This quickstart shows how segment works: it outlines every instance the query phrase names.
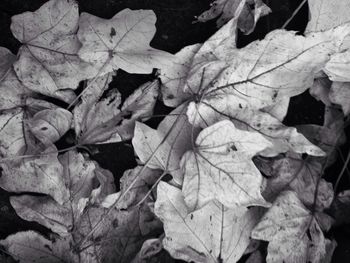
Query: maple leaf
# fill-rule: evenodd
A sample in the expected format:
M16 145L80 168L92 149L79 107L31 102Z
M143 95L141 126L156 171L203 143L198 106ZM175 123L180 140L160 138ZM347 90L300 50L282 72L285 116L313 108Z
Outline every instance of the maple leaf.
M210 61L194 68L189 74L184 92L194 91L201 99L198 103L207 103L212 105L220 103L224 104L229 102L234 107L238 109L240 104L244 106L248 105L257 109L276 104L283 98L294 96L303 92L312 85L315 74L322 70L332 54L342 51L342 43L349 30L349 23L324 32L313 33L305 37L295 35L295 33L281 30L276 30L268 34L264 40L256 41L241 49L233 49L229 57L225 60Z
M260 134L256 132L243 131L236 128L232 122L225 120L217 123L201 131L196 140L193 150L186 152L182 158L181 165L185 172L182 190L184 194L185 202L191 211L202 207L209 202L213 200L217 200L225 206L231 208L239 206L248 206L253 205L268 206L268 204L261 195L260 190L262 181L262 177L259 171L255 166L251 159L255 155L271 145L272 144Z
M326 240L318 223L311 213L305 208L294 192L290 191L285 191L279 195L273 204L252 231L252 238L269 241L268 250L268 254L266 260L268 263L275 262L320 262L326 254Z
M163 241L164 248L175 258L184 260L190 262L221 262L225 263L236 262L242 256L250 241L249 234L259 218L259 211L255 209L247 209L243 207L239 207L234 209L228 209L217 202L211 202L199 210L192 212L189 211L185 203L181 190L174 187L164 182L160 182L157 189L157 200L155 204L155 213L162 221L164 225L165 237Z
M228 21L235 17L239 18L238 19L238 27L242 32L246 34L250 34L254 29L257 22L260 17L267 15L271 12L271 9L260 0L216 0L211 4L211 8L200 15L196 18L200 22L205 22L212 19L219 17L217 21L216 20L217 27L221 27ZM237 9L239 9L242 4L241 11L237 12ZM252 4L255 7L251 7Z
M159 88L159 84L157 80L143 84L136 90L121 104L121 94L116 90L112 90L106 98L99 100L105 90L112 79L112 75L108 74L98 78L89 91L82 96L82 102L74 108L74 113L75 131L77 135L77 140L79 144L111 143L131 139L133 135L134 126L137 120L141 120L145 121L151 117L158 96Z
M103 184L103 182L108 185L104 187L104 191L99 193L99 195L107 195L114 192L113 177L110 172L101 168L95 163L91 161L87 161L81 154L74 151L70 151L58 157L59 162L62 168L56 172L55 176L60 182L55 184L51 175L48 179L51 184L46 186L52 188L54 192L63 192L62 202L58 203L48 196L35 196L27 195L11 197L11 203L19 216L28 221L35 221L49 228L53 231L59 234L66 234L74 228L74 223L78 221L94 189L97 189L98 183ZM45 183L40 184L44 186ZM107 178L107 180L102 179Z
M26 12L12 17L11 30L13 34L23 45L20 49L19 54L19 58L14 64L14 68L20 80L31 90L69 102L73 100L75 96L73 91L77 88L80 81L96 75L97 73L88 63L84 63L78 56L77 53L81 45L76 35L78 28L78 20L79 18L78 5L74 0L50 0L34 12Z
M1 60L0 69L0 91L2 95L0 98L0 110L10 109L18 106L22 105L23 101L23 97L31 95L31 91L29 90L19 81L13 68L13 63L16 59L16 56L12 54L9 50L3 47L0 47L0 62Z
M159 68L159 66L166 63L168 59L172 59L172 55L166 52L152 48L149 45L156 31L155 25L156 17L153 11L149 10L136 10L124 9L109 20L100 18L87 13L80 14L78 37L83 46L79 51L79 55L83 60L94 64L101 73L105 73L110 72L119 68L131 73L147 74L152 72L153 68Z

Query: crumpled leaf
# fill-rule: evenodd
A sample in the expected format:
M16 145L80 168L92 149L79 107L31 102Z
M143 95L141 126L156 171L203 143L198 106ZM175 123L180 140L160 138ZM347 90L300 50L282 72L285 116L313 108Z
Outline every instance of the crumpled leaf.
M256 154L271 146L271 143L260 134L252 131L244 131L237 129L233 123L227 120L223 120L201 131L197 138L192 151L186 152L182 158L181 163L185 173L182 190L184 194L184 199L190 211L200 208L212 200L217 200L226 207L250 206L255 205L264 206L268 206L268 204L261 195L260 190L262 182L262 177L259 171L255 166L251 159Z
M350 0L337 1L339 0L308 0L309 9L311 18L304 32L307 33L318 31L324 31L333 28L342 24L350 21L347 10L349 10L350 6Z
M216 104L212 105L204 103L198 105L191 101L188 108L187 113L190 123L203 127L209 126L221 120L230 119L240 130L254 131L258 132L273 144L262 152L259 155L268 156L272 156L289 151L293 151L299 153L307 153L316 156L323 156L324 152L318 147L309 142L306 138L293 127L286 127L277 119L268 113L248 107L243 107L240 103L237 110L232 104Z
M330 206L334 196L332 184L320 177L323 171L322 163L319 159L308 157L306 159L302 159L300 155L292 154L288 154L286 157L270 161L268 165L270 170L268 173L268 177L266 180L266 185L262 194L265 199L272 202L281 192L287 189L291 189L297 193L299 198L303 203L306 206L310 208L314 207L316 211L322 211ZM317 192L316 202L314 205L316 189L318 189Z
M198 129L192 127L188 121L185 111L188 104L182 104L172 111L169 115L165 117L156 130L151 128L144 124L140 123L136 123L135 132L132 142L135 151L137 155L143 163L147 163L147 167L154 169L160 169L172 175L174 179L177 183L181 184L183 179L183 172L180 168L180 160L182 156L187 150L191 149L191 138L196 136L198 133Z
M196 44L187 46L182 49L177 53L175 54L174 58L167 66L162 68L159 76L162 83L161 88L162 98L166 106L172 107L176 107L182 103L187 99L190 98L191 94L183 92L183 88L189 71L192 63L192 59L201 46L200 44Z
M132 139L135 122L138 120L146 120L150 118L153 112L153 109L157 100L159 89L159 84L157 80L152 82L148 82L142 85L127 98L121 107L121 95L117 90L113 90L106 98L99 100L105 87L96 90L100 95L95 95L93 100L88 93L82 99L82 103L77 106L74 111L75 131L77 135L78 144L88 144L107 143L118 142L124 140ZM97 85L107 85L111 80L111 76L106 75L98 80Z
M253 229L252 234L252 238L269 241L268 250L268 254L266 259L267 263L278 262L294 263L297 262L320 262L326 256L326 240L318 223L311 213L303 205L294 192L290 191L285 191L279 195L272 206Z
M7 251L11 253L19 263L49 263L75 262L79 262L78 255L73 252L73 248L69 240L61 240L59 239L53 242L45 238L41 235L33 231L28 231L24 232L19 232L15 234L8 236L5 240L1 240L0 244L5 247Z
M19 54L19 59L14 64L14 68L20 80L31 90L69 102L73 100L75 96L73 90L77 88L80 81L95 76L97 73L89 64L84 62L78 57L77 53L81 45L76 35L78 28L78 20L79 18L78 5L74 0L50 0L34 12L26 12L12 17L11 30L13 34L23 45L20 49Z
M312 33L305 37L301 36L296 36L294 32L289 32L282 30L276 30L268 34L264 40L256 41L241 49L233 49L230 53L230 57L225 60L210 61L190 71L184 91L191 91L199 95L201 99L198 104L208 104L216 106L230 104L233 108L238 109L240 103L242 107L248 106L259 109L276 104L283 98L290 97L300 94L311 86L316 73L323 69L332 54L343 50L342 44L345 36L349 34L350 24L346 24L324 32Z
M51 144L57 141L70 129L73 115L68 111L61 108L51 109L43 110L35 114L31 119L28 124L32 132L39 140L45 144Z
M253 208L249 210L243 207L232 209L228 209L216 202L211 202L202 208L191 213L186 206L183 195L180 190L164 182L160 182L157 189L157 200L155 204L155 213L162 221L164 225L165 237L163 241L164 248L175 258L184 260L188 262L201 262L199 263L220 262L227 263L236 262L243 254L250 241L249 235L252 229L259 219L259 211Z
M79 55L82 59L95 65L99 72L106 73L110 72L119 68L131 73L148 74L152 72L153 68L159 68L161 64L166 64L168 59L172 59L172 55L166 52L152 48L149 45L156 31L155 25L156 17L152 10L136 10L124 9L109 20L100 18L87 13L81 13L79 21L79 28L78 37L83 46L79 51Z
M262 0L215 0L211 5L210 9L204 12L199 16L198 15L197 21L201 22L205 22L213 19L219 17L216 23L218 28L222 26L231 19L237 16L239 17L238 22L238 27L242 32L246 34L250 34L254 29L257 22L260 17L267 15L272 11L268 6L264 4ZM244 7L242 11L237 14L236 10L237 10L242 2L244 3ZM254 7L250 6L254 5Z
M94 162L85 159L82 154L75 151L70 151L58 157L62 168L56 175L60 180L60 185L56 184L51 187L57 192L64 192L63 202L59 203L47 196L33 196L29 195L15 196L11 197L11 203L19 216L28 221L35 221L49 228L53 231L61 235L66 235L75 227L74 223L78 221L87 203L91 197L93 191L99 185L108 184L113 178L112 174L108 171L101 168ZM99 194L102 197L114 192L114 188L109 185Z
M32 93L19 81L13 68L13 64L16 60L16 56L12 54L9 50L3 47L0 47L0 91L1 95L0 100L0 110L10 109L19 106L23 103L23 97L27 96Z

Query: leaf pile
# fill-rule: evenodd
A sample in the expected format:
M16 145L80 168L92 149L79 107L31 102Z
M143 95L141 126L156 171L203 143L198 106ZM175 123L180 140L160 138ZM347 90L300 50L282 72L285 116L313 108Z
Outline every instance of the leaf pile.
M5 253L19 262L173 262L176 258L189 262L234 263L246 255L248 262L329 262L337 242L324 236L334 223L339 224L347 220L338 211L349 206L348 193L335 194L331 183L322 178L324 172L336 159L336 148L344 142L344 119L350 112L349 45L350 23L344 10L350 5L350 1L331 1L309 0L311 18L303 35L284 30L276 30L242 48L236 48L237 28L247 35L253 31L259 18L272 11L261 0L215 0L211 7L197 18L199 23L217 18L218 31L205 42L185 47L174 55L151 47L150 43L156 31L154 11L124 9L110 19L103 19L84 12L79 15L78 4L73 0L50 0L34 12L27 12L12 17L11 32L22 44L17 56L1 46L0 88L3 95L0 99L0 163L2 170L0 187L16 194L9 199L17 214L25 220L37 222L50 230L48 237L34 231L18 232L0 241ZM139 165L125 172L120 181L120 189L116 189L112 173L100 167L90 156L93 145L120 142L129 143L130 139ZM325 104L324 124L289 127L283 124L291 97L307 91ZM136 74L150 74L155 67L158 71L157 78L142 85L126 98L110 83L118 76L117 69ZM158 99L173 109L155 129L143 123L151 118ZM55 142L66 138L66 133L74 133L71 147L57 150ZM52 102L61 100L66 109Z

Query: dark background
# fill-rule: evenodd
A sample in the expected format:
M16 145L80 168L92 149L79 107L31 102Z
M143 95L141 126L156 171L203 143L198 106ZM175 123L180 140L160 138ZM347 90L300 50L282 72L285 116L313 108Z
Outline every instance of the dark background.
M153 47L174 53L178 51L185 46L197 43L203 42L217 30L215 21L204 23L197 23L193 24L194 16L198 15L209 8L210 0L79 0L80 12L87 12L103 18L110 18L118 12L125 8L136 9L151 9L157 14L157 32L151 44ZM242 47L254 40L263 38L267 32L281 27L299 5L302 0L264 0L272 10L272 14L260 19L255 31L250 36L238 35L238 46ZM0 0L0 46L4 46L16 54L21 44L12 36L10 29L11 16L28 11L35 11L47 0ZM129 141L124 143L112 144L98 147L99 152L92 155L93 159L97 160L101 166L113 172L117 183L126 169L132 168L136 165L133 150ZM307 124L323 124L324 105L314 99L307 92L299 96L292 98L288 114L284 123L288 125ZM10 194L0 189L0 240L11 234L20 231L31 229L47 234L48 230L38 224L25 221L16 216L8 201ZM334 229L327 235L336 238L338 245L333 257L333 262L349 262L350 256L350 226L342 226ZM125 99L139 85L154 77L151 75L133 75L120 71L117 78L110 85L119 89ZM286 28L302 33L308 20L308 8L306 4ZM344 162L339 158L339 160L331 167L327 171L325 176L328 181L334 182ZM155 114L166 114L171 110L160 102L156 104ZM345 175L340 185L340 190L349 189L349 177ZM153 118L146 123L154 128L160 122L161 118ZM340 149L342 156L346 156L349 148L349 142ZM62 140L57 145L59 149L66 146L66 140Z

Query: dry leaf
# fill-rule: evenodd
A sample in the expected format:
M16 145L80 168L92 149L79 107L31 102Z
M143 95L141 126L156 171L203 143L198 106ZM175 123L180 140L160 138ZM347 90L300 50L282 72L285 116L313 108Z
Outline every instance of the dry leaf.
M268 250L268 254L266 259L267 263L278 262L294 263L297 262L320 262L326 254L326 240L317 222L311 213L303 205L294 192L288 191L282 192L267 212L253 230L252 234L252 238L269 241Z
M202 263L217 262L229 263L237 262L244 252L250 241L249 234L259 218L259 212L253 208L249 210L243 207L232 209L228 209L216 202L212 202L202 208L191 213L186 206L183 196L180 190L168 184L161 182L158 186L157 200L155 206L155 214L162 220L164 225L165 237L163 241L164 248L175 258L187 261Z
M74 225L79 219L92 194L93 190L97 188L98 184L103 185L100 179L103 179L99 173L102 173L104 177L110 178L109 180L105 180L104 184L108 184L108 181L113 180L112 174L108 171L101 168L95 163L84 158L81 154L74 151L71 151L59 156L59 161L62 167L61 171L57 171L57 175L61 180L61 185L56 185L50 186L57 192L64 192L63 202L59 203L49 197L24 195L11 197L11 203L19 216L28 221L35 221L49 228L53 231L61 235L66 235L73 230ZM103 192L98 193L103 197L115 191L114 188L106 187ZM40 185L44 185L42 181Z
M94 64L98 71L102 73L107 73L119 68L131 73L147 74L152 72L153 68L159 68L161 64L166 64L168 59L172 59L172 55L166 52L152 48L149 45L156 31L155 25L156 17L153 11L149 10L136 10L124 9L108 20L97 17L87 13L81 13L79 21L79 29L78 36L82 46L78 54L83 60Z
M264 4L262 0L215 0L211 5L210 9L202 13L197 19L200 22L205 22L212 19L219 17L216 23L218 27L220 27L233 18L239 17L238 22L238 27L242 32L246 34L250 34L254 29L257 22L259 18L268 14L272 11L268 6ZM237 10L242 3L244 5L242 10L238 13ZM255 7L251 7L252 4Z
M11 30L13 34L23 45L19 52L19 60L14 63L14 68L20 80L31 90L69 102L73 100L75 96L73 91L77 88L80 81L96 75L97 73L89 64L85 63L78 57L77 53L81 45L76 35L78 28L78 20L79 18L78 5L74 0L50 0L34 12L26 12L12 17Z
M255 166L251 159L256 154L271 146L271 143L260 134L256 132L243 131L236 128L232 122L225 120L217 123L201 131L197 138L192 151L189 151L182 157L181 164L185 172L182 190L184 194L184 199L190 211L200 208L212 200L217 200L225 206L233 208L239 206L250 206L254 205L263 206L268 206L268 204L261 195L260 190L262 182L262 177L259 171Z
M184 91L195 91L201 98L198 104L205 103L216 106L230 104L233 108L238 109L239 105L252 107L259 109L276 104L283 98L291 97L300 94L312 85L315 74L322 70L332 54L343 50L342 43L346 35L349 34L350 24L346 24L328 31L310 34L306 37L296 36L294 32L289 32L281 30L276 30L268 34L264 40L256 41L241 49L233 49L228 59L206 62L190 71Z
M249 107L245 107L239 104L237 109L228 102L225 104L219 104L211 100L214 104L212 105L205 103L200 104L190 103L187 112L190 122L194 125L204 127L209 126L221 120L229 119L231 121L235 124L238 129L258 132L273 144L262 152L259 155L268 156L274 156L289 151L293 151L299 153L307 153L316 156L323 156L325 153L318 147L309 142L302 134L298 132L296 128L283 125L280 121L268 113ZM218 97L217 101L224 100Z
M116 90L112 90L108 96L102 100L98 100L101 95L95 95L93 101L90 96L82 97L82 103L74 109L75 130L79 144L90 144L111 143L131 139L133 135L134 126L137 120L146 120L151 117L158 96L159 88L158 80L146 83L142 85L127 98L121 107L121 94ZM98 80L98 84L107 85L111 81L110 77L105 76ZM99 93L106 88L101 88L101 91L97 90Z

